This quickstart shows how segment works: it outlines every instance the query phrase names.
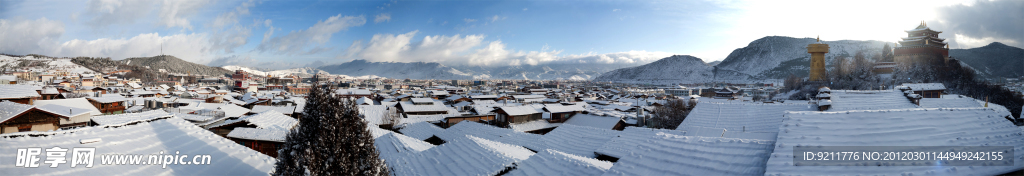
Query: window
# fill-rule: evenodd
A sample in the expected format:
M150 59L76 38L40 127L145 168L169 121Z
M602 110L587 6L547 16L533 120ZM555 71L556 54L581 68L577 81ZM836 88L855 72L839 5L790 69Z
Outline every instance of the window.
M18 129L19 132L22 132L31 131L31 125L22 125L24 126L19 126Z

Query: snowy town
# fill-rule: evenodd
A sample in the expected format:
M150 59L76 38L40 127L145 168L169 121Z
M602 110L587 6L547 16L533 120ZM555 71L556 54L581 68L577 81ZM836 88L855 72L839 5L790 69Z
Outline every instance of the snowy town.
M1024 74L1017 73L1024 65L1024 51L1014 42L1001 41L968 50L950 46L964 37L925 21L902 25L899 41L822 40L843 37L823 35L799 38L774 36L762 37L714 64L693 56L673 54L633 66L612 61L613 68L583 59L543 66L541 71L529 70L530 66L450 66L418 60L352 60L342 64L271 69L262 69L238 63L218 65L192 61L160 43L158 54L115 58L103 54L27 53L15 46L0 44L0 175L491 175L1002 175L1024 175ZM357 26L391 22L391 13L374 16L334 16L315 25L346 19ZM462 19L453 26L469 28L503 22L505 16L479 19ZM364 47L358 39L347 52L374 50L376 41L405 36L376 34ZM401 51L436 42L459 43L442 34L404 47ZM247 26L270 28L265 37L273 36L274 26L288 22L265 20ZM250 15L248 8L262 4L247 1L226 16ZM315 26L271 40L286 40L294 33L324 30ZM0 12L0 29L9 29L7 16ZM518 51L522 58L535 58L536 52ZM788 60L768 61L760 57L794 57ZM386 9L400 2L392 1L372 9ZM311 50L298 52L316 53L320 46L305 46ZM447 55L410 52L437 58ZM544 8L515 8L522 12Z

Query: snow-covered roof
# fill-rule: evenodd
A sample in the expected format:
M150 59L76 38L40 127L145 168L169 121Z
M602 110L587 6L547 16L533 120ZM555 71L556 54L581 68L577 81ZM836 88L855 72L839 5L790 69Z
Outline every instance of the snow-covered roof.
M88 127L71 130L62 130L57 134L41 137L0 138L0 151L15 151L19 149L38 147L48 148L58 146L65 149L80 148L95 148L95 162L92 167L69 167L72 158L68 155L66 163L54 168L49 168L49 163L42 167L48 168L14 168L12 164L3 171L4 175L115 175L124 174L135 175L140 174L171 175L257 175L269 173L274 167L276 159L245 147L202 128L196 128L193 124L179 118L169 118L143 124L123 126L118 128ZM190 155L210 155L211 160L208 165L184 165L168 164L165 169L160 165L112 165L100 164L100 156L115 154L157 154L161 152L173 154L177 152ZM0 160L13 162L17 157L13 154L8 155L0 155ZM96 139L101 139L101 142L84 144L77 142L83 139ZM66 131L75 131L67 135Z
M407 175L495 175L509 167L513 167L517 163L521 162L534 154L533 152L523 147L490 140L469 135L461 135L450 140L446 143L420 152L411 157L401 158L403 164L389 166L394 169L394 175L404 176Z
M905 83L901 85L911 88L911 90L916 91L920 91L939 90L944 90L947 88L941 83Z
M975 99L967 97L963 97L959 95L948 95L940 98L926 98L920 99L920 106L923 108L962 108L983 107L983 105L978 103Z
M243 117L233 120L227 120L220 124L214 125L208 128L214 128L222 126L236 123L241 122L246 122L257 127L261 129L273 128L289 130L299 122L295 119L273 110L269 110L261 113Z
M665 133L656 133L658 134L639 141L634 152L619 159L604 175L763 175L765 170L765 164L773 147L772 142L760 140L713 137L683 136ZM849 173L847 172L831 172L831 174L840 173Z
M41 97L38 92L34 91L36 90L35 86L25 85L20 85L0 84L0 99L17 99L24 98Z
M547 97L543 95L513 95L512 97L516 98L517 99L540 99L542 100Z
M436 90L431 90L431 94L435 96L442 95L448 95L450 94L446 91Z
M64 99L42 100L38 100L34 101L34 105L39 106L53 104L81 109L86 109L94 116L98 115L102 115L103 113L90 103L88 101L86 98L74 98L72 99Z
M892 90L833 90L831 94L832 105L828 111L862 110L894 109L917 108L918 106L909 101L901 92Z
M295 113L295 105L281 105L277 106L271 105L253 105L253 109L248 113L252 113L257 114L269 111L272 111L288 115Z
M684 131L636 127L627 127L615 137L595 150L595 153L620 158L630 155L638 150L641 142L644 142L659 133L664 133L678 135L684 135L688 132Z
M547 120L541 119L538 120L536 120L520 123L516 123L510 124L510 128L517 132L523 132L544 129L557 127L563 123L549 123Z
M544 142L545 147L549 149L553 149L567 153L588 157L596 157L595 151L613 138L619 136L619 131L608 129L601 129L592 127L572 125L570 124L563 124L541 137L541 141Z
M509 172L508 175L513 176L557 175L600 175L604 173L613 166L613 163L566 153L551 149L547 149L537 153L517 165L517 168Z
M152 110L143 112L135 113L128 113L112 115L95 116L90 119L101 126L115 126L127 124L137 122L146 121L156 119L170 117L174 115L161 110Z
M233 104L228 104L217 108L225 112L225 117L240 117L250 112L250 110L246 108Z
M494 95L471 95L473 96L469 96L473 99L495 99L499 97L500 96Z
M585 126L598 128L603 129L612 129L620 121L620 117L601 116L597 116L592 114L577 114L573 116L568 120L563 123L565 124L569 124L581 126Z
M544 107L548 112L555 113L575 112L576 111L584 111L585 109L581 106L566 106L555 104L549 104Z
M545 148L543 142L541 141L542 135L528 133L516 132L511 129L497 127L480 123L469 121L463 121L446 129L441 133L434 135L446 141L450 141L466 135L471 135L482 138L499 142L515 145L523 146L531 149L538 150Z
M356 100L356 104L361 105L365 104L370 105L374 105L374 102L368 98L366 97L360 97L360 98Z
M263 129L244 127L240 127L238 128L234 128L227 136L227 137L243 139L256 140L263 141L284 142L290 130L279 129L273 128Z
M48 105L44 105L36 106L37 109L65 117L73 117L85 114L91 114L91 110L82 108L70 107L60 105L56 104L46 104Z
M47 87L43 87L39 93L42 94L57 94L61 93L56 89L58 88L48 86Z
M215 117L211 116L207 116L194 114L176 113L171 113L176 117L177 117L185 119L190 121L201 122L207 121L212 119Z
M510 116L517 116L524 115L537 114L542 113L542 111L538 111L537 109L530 106L513 106L511 107L508 106L504 107L498 107Z
M959 175L996 175L1024 168L1024 140L1019 129L990 108L920 108L918 109L904 109L826 112L788 112L772 154L767 164L766 175L780 174L791 175L824 175L838 173L855 173L865 175L928 175L937 173ZM959 166L875 166L867 167L847 166L843 167L837 166L820 167L814 166L793 166L793 146L1012 146L1015 155L1006 157L1015 159L1014 166L981 166L984 168Z
M372 93L372 92L366 89L361 89L354 88L350 89L340 89L336 90L336 93L342 95L371 95Z
M129 100L120 95L116 94L103 94L99 97L88 97L88 99L101 103L105 103L122 102L127 101Z
M436 102L430 105L418 105L411 103L413 102L405 101L401 101L400 105L404 112L428 112L447 111L448 107L444 106L442 103L438 103Z
M373 125L380 124L384 118L384 116L388 113L387 106L383 105L357 105L360 111L359 112L365 117L363 117L366 122Z
M435 103L434 100L435 99L427 98L412 98L409 100L416 104L425 103Z
M2 123L16 116L33 108L35 107L33 105L29 105L11 102L9 101L0 101L0 123Z
M399 130L402 134L420 140L425 140L438 134L446 130L430 123L424 122L418 122L416 123L408 124L403 128Z
M374 141L374 145L379 153L380 159L384 159L386 164L395 169L399 165L407 164L400 161L410 158L422 151L430 149L436 146L424 141L415 139L398 133L388 132L377 137Z

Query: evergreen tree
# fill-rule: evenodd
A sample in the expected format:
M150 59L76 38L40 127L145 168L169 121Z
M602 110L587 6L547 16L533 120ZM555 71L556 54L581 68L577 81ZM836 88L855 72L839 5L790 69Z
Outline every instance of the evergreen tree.
M300 124L290 132L283 147L279 152L279 156L273 175L389 175L389 171L383 161L378 157L378 153L374 145L373 137L367 129L367 124L359 114L357 107L353 101L338 97L327 88L316 84L307 97L307 101Z

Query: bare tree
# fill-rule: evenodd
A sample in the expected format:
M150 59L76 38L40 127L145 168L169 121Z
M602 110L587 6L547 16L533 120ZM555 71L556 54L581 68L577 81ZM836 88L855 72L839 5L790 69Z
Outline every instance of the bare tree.
M653 112L654 117L653 117L649 126L653 128L666 129L676 129L678 125L683 122L690 111L690 106L687 106L687 101L680 99L673 100L668 100L665 105L655 108Z

